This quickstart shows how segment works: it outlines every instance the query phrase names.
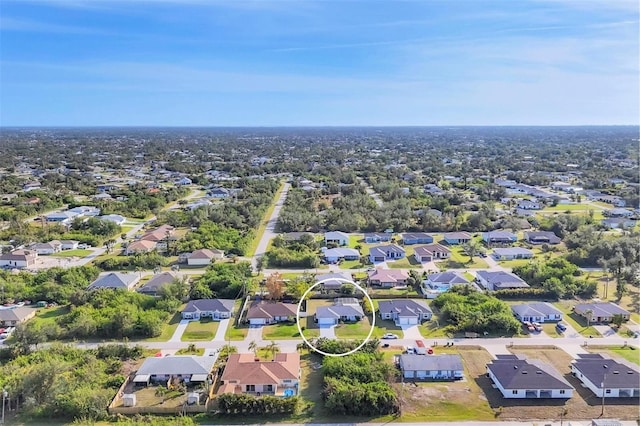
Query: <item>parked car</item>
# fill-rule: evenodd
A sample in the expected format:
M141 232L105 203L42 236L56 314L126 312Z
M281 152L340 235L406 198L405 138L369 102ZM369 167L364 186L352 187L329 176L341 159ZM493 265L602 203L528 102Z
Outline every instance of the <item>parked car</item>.
M382 339L398 339L398 336L396 334L392 333L387 333L382 336Z
M416 352L415 353L415 348L414 348L410 346L406 348L406 353L409 354L415 354Z
M534 322L532 325L536 332L541 332L543 329L540 323Z
M567 331L565 330L567 329L566 325L560 322L556 324L556 328L561 332Z

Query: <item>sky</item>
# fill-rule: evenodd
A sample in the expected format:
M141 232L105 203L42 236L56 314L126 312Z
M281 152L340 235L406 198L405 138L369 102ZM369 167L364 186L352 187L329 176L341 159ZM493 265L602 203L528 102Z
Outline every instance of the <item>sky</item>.
M323 0L108 0L0 0L0 126L363 126L496 125L640 125L640 6L637 0Z

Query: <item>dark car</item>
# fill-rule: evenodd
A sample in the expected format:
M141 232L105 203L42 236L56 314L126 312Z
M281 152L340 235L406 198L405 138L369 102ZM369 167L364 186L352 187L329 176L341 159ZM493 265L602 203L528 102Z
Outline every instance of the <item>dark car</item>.
M566 330L567 328L565 324L559 322L559 323L556 324L556 328L561 332L567 331Z

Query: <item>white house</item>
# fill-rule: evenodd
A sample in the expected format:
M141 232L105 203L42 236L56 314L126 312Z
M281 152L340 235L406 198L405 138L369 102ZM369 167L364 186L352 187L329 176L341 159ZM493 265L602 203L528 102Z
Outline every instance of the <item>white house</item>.
M112 222L118 225L123 225L126 220L127 219L123 216L115 214L111 214L107 215L99 216L98 219Z
M31 245L28 249L35 251L39 255L49 255L57 253L61 250L61 245L59 241L53 241L48 243L36 243Z
M181 314L183 319L189 319L198 320L202 318L210 318L213 320L218 320L230 318L233 314L234 300L222 299L200 299L198 300L191 300L182 311Z
M220 250L214 249L200 249L192 252L187 258L187 264L190 266L204 266L208 265L215 259L220 259L224 258L224 252Z
M546 322L556 322L562 320L562 312L549 303L537 302L532 303L528 303L511 306L512 311L518 320L522 321L535 322L541 323Z
M399 358L398 364L405 379L424 380L455 380L464 378L464 370L461 357L456 354L434 355L427 356L414 354L401 354Z
M554 398L567 399L572 397L574 389L553 367L538 360L528 360L520 358L515 355L498 355L498 358L487 364L488 375L504 398L515 399L529 399Z
M251 325L263 325L291 321L295 319L297 310L297 305L289 303L275 302L264 302L256 301L249 309L247 313L247 319Z
M74 250L78 248L79 242L80 241L72 240L62 240L60 241L61 245L61 250Z
M380 316L383 320L393 320L398 325L414 325L422 323L423 321L431 319L432 315L432 311L425 302L419 300L403 299L396 300L380 300L378 309Z
M334 325L341 321L353 322L361 320L365 316L362 308L358 300L354 298L337 298L332 306L321 306L317 308L315 315L315 319L319 325Z
M19 269L23 268L27 268L35 265L37 257L37 253L35 251L25 250L16 250L12 252L0 255L0 266L10 267Z
M324 234L325 246L331 243L340 246L344 246L349 244L349 234L339 231L331 231Z
M428 262L435 260L441 260L450 258L451 252L448 248L442 245L437 243L416 247L414 251L414 257L417 261L421 263Z
M572 362L571 367L572 374L579 380L599 398L605 397L606 398L635 398L640 397L640 373L637 366L627 363L623 364L610 358L606 358L599 354L579 354L577 359Z
M323 249L323 254L324 258L327 263L336 263L342 260L357 260L360 258L360 254L357 249L342 247L336 247L338 248L327 249Z
M507 248L497 248L493 250L492 257L497 260L504 260L525 259L529 259L533 258L533 251L520 247L509 247Z

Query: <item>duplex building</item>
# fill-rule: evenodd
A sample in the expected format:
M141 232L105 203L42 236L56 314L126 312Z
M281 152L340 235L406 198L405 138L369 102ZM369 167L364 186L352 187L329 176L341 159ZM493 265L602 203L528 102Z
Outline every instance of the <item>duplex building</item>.
M482 234L482 240L488 245L509 245L515 243L517 240L517 236L511 232L505 231L492 231L490 232L486 232Z
M100 276L87 287L87 290L94 290L107 288L114 289L131 290L140 280L140 275L134 273L109 272Z
M426 233L403 233L402 236L402 240L405 245L422 244L429 244L433 242L433 237Z
M511 308L516 318L523 322L527 321L530 322L536 322L540 323L547 322L556 322L562 320L562 312L549 303L537 302L532 303L528 303L516 305L512 305Z
M413 325L422 323L423 321L431 319L433 314L432 311L425 302L419 300L403 299L396 300L379 300L378 312L382 320L393 320L398 325Z
M16 268L19 269L24 268L28 268L36 264L37 256L37 252L30 250L16 250L12 252L0 255L0 266Z
M133 382L138 385L147 385L150 383L165 383L172 379L179 379L187 383L206 383L210 378L217 357L201 356L173 355L171 356L147 358L135 374Z
M452 245L456 245L468 243L473 239L470 233L464 232L453 232L449 233L444 233L444 240L447 244Z
M559 244L562 240L558 237L553 232L549 231L530 231L524 233L524 239L531 244Z
M464 378L464 370L461 357L455 354L437 355L432 355L428 356L412 354L403 354L399 356L398 364L405 379L422 380L456 380Z
M606 303L587 303L574 305L574 312L586 319L590 323L610 323L615 315L621 315L626 322L630 317L630 312L611 302Z
M358 299L354 298L336 298L332 306L321 306L317 308L315 315L316 322L320 325L334 325L340 322L353 322L361 320L365 315Z
M529 259L533 258L533 251L520 247L508 247L506 248L497 248L493 250L492 257L497 260L504 260L525 259Z
M210 318L213 320L218 320L231 318L233 316L234 304L234 300L224 299L201 299L197 300L190 300L181 313L183 319L198 320L204 318Z
M579 380L599 398L635 398L640 397L640 373L637 367L629 363L623 364L617 361L599 354L579 354L577 359L572 362L571 367L572 374Z

